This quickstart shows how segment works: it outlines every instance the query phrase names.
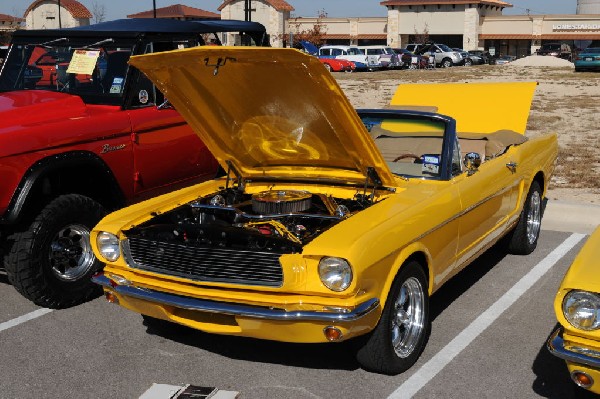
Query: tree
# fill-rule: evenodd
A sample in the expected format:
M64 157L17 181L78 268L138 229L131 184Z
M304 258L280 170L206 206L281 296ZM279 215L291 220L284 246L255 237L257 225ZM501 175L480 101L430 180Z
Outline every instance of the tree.
M104 22L104 21L106 17L106 9L104 5L98 4L97 2L93 2L95 3L92 3L92 8L91 12L93 17L93 21L95 24L98 23Z
M422 32L417 31L416 26L414 29L415 33L414 38L414 43L420 44L424 44L429 42L429 29L427 24L426 22Z
M309 29L305 29L301 30L301 23L297 22L294 24L295 28L292 32L293 34L293 43L291 43L292 47L296 44L301 41L307 41L317 46L320 46L325 43L325 36L327 32L326 26L323 22L323 18L327 18L327 14L323 8L318 13L317 19L315 24ZM283 41L287 39L286 37L282 37Z

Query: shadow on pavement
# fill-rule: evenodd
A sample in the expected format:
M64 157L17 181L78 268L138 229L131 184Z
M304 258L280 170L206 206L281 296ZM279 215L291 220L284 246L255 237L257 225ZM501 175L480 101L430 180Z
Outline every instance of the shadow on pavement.
M542 397L556 399L586 399L599 398L596 395L584 389L580 388L571 381L565 361L554 356L548 351L544 342L537 355L532 366L532 370L536 376L532 386L533 391ZM549 332L554 329L548 329Z
M186 345L191 346L227 357L232 359L314 369L355 370L360 368L355 358L355 349L352 341L335 344L299 344L270 341L242 337L228 336L204 333L187 327L167 322L161 323L161 320L152 320L149 324L146 319L143 324L147 326L147 333L165 338Z
M482 254L469 265L455 276L444 284L432 297L430 303L430 316L432 322L449 306L480 279L482 278L500 262L507 254L503 241L501 241Z

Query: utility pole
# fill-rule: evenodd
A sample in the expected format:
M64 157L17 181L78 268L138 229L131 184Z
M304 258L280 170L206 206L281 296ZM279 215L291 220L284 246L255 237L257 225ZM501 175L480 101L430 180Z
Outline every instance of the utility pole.
M58 0L58 17L59 29L62 29L61 16L61 0Z
M153 0L153 18L157 18L156 7L156 0Z
M244 7L245 15L245 21L251 21L251 14L253 10L252 11L251 4L251 0L245 0L245 9Z

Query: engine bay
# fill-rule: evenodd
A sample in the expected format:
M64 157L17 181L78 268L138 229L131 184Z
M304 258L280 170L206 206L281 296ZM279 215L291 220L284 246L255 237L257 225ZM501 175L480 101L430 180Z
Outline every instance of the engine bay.
M228 188L195 200L163 214L158 214L150 220L124 232L130 238L142 238L154 241L176 243L194 246L225 248L245 250L256 250L279 253L299 253L306 244L336 224L371 205L369 196L357 193L353 199L344 199L297 190L270 190L248 195L237 188Z

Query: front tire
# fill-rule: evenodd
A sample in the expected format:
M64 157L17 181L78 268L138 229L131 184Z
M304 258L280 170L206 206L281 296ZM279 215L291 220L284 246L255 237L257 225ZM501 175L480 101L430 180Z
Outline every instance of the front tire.
M466 59L464 65L467 66L472 66L472 64L473 64L471 59Z
M101 290L97 285L91 282L91 276L104 265L97 260L92 251L89 236L91 230L106 213L102 206L90 198L81 195L72 194L61 196L52 201L43 209L26 231L13 234L14 243L4 263L9 281L23 296L40 306L52 308L63 308L75 305L100 294Z
M543 210L542 207L542 191L538 182L534 181L531 186L517 224L509 236L508 247L508 251L513 254L526 255L532 253L536 248L541 227L541 222Z
M446 59L443 59L441 65L443 68L447 68L452 67L453 63L451 62L453 61L448 58L444 58Z
M422 268L417 262L411 261L402 267L392 285L384 310L377 326L365 339L364 345L357 350L357 359L363 368L369 371L390 375L398 374L407 370L415 363L423 351L429 335L429 300L427 286L427 279Z

